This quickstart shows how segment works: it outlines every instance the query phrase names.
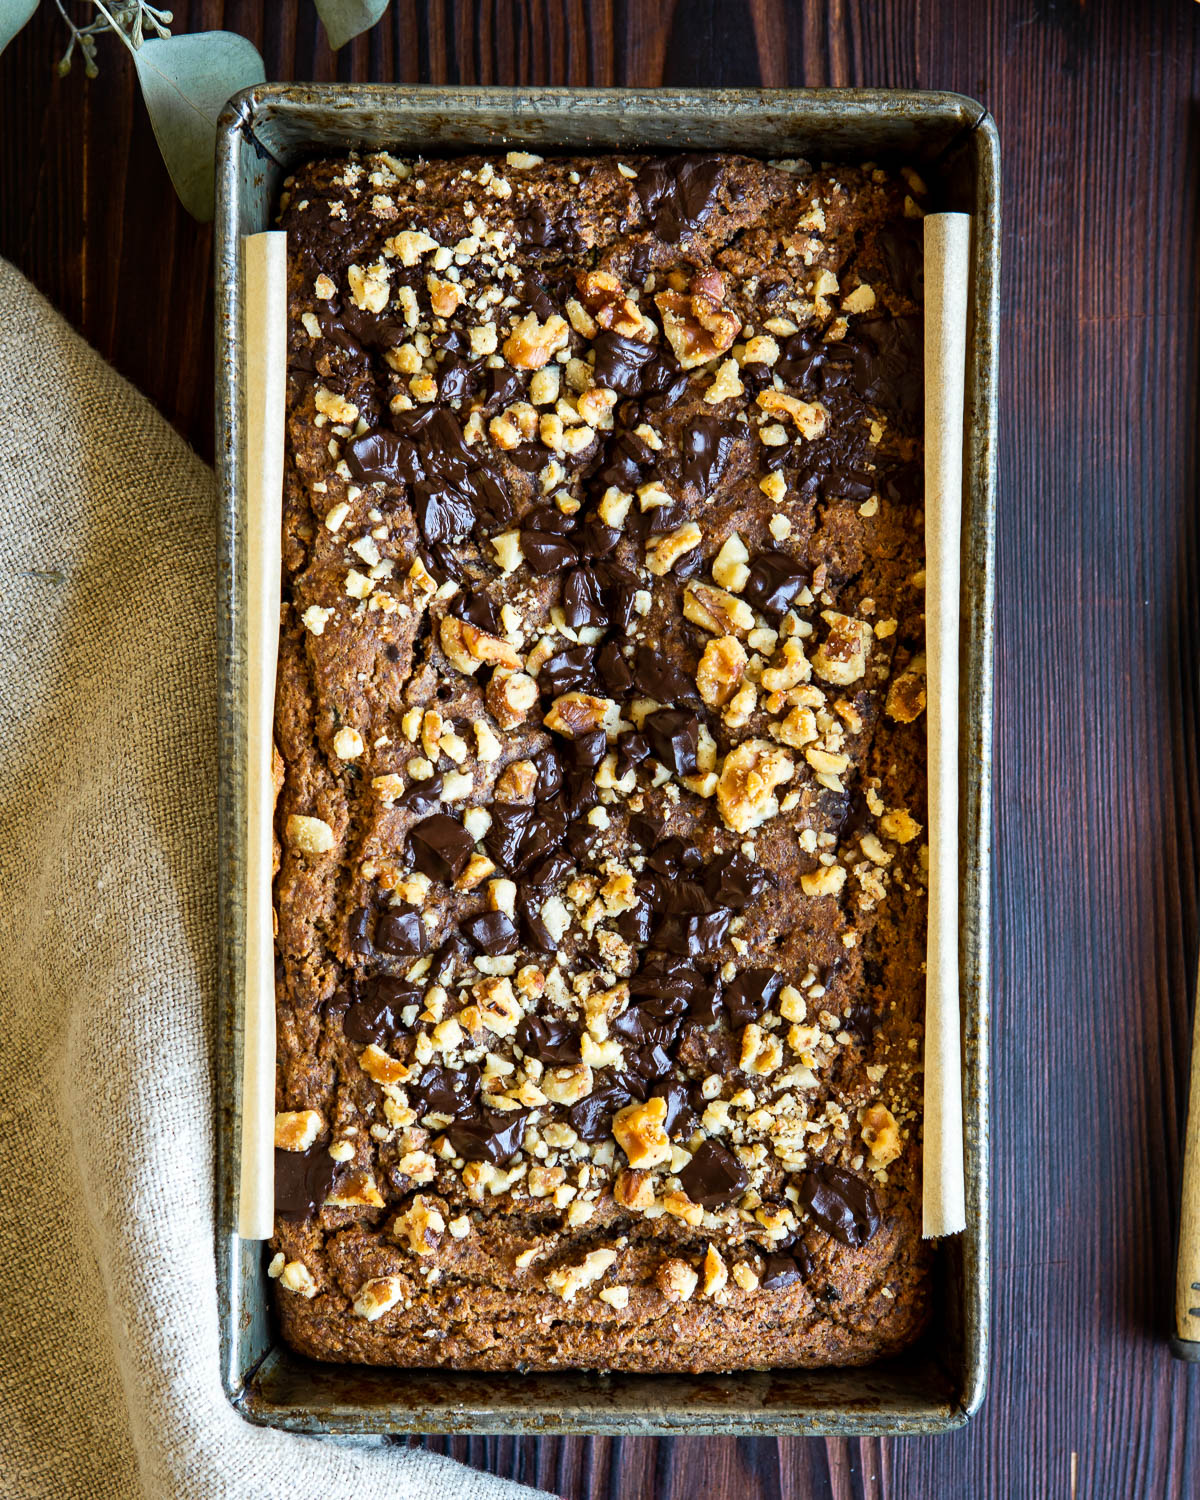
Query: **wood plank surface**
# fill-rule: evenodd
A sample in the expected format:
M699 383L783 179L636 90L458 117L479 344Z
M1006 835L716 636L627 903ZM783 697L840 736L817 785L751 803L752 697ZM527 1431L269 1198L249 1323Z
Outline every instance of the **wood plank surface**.
M178 0L176 30L229 26L257 43L271 78L598 84L857 84L954 88L984 100L1000 123L1005 187L1001 464L997 643L993 1357L988 1404L968 1430L946 1438L881 1441L437 1439L428 1446L575 1500L941 1500L945 1497L1190 1497L1200 1494L1200 1376L1169 1358L1173 1248L1198 920L1198 468L1200 101L1200 6L1192 0L463 0L396 0L376 30L332 56L308 0ZM123 52L105 43L97 81L53 73L65 36L47 2L0 63L0 249L209 457L212 445L211 238L177 207Z

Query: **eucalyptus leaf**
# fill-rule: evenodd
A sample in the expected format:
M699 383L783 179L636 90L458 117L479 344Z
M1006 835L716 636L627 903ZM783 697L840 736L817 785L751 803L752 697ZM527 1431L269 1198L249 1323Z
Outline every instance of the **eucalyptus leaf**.
M215 141L217 120L228 99L242 88L265 80L264 62L252 44L241 36L226 31L209 31L148 40L132 53L154 132L177 194L188 212L201 221L211 220L214 214Z
M387 9L388 0L315 0L316 8L327 33L331 50L337 50L356 36L374 26Z
M38 4L38 0L0 0L0 53L15 38L32 16Z

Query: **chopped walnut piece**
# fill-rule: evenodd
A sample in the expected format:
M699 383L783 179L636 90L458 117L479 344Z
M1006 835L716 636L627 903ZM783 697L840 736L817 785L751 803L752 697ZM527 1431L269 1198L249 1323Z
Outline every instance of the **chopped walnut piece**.
M782 645L782 660L779 666L769 668L763 671L761 679L762 685L768 692L786 692L811 678L811 666L804 652L801 641L795 637L789 637Z
M615 1201L623 1207L637 1211L643 1211L653 1206L655 1202L654 1181L647 1172L623 1168L617 1175L614 1183L613 1192Z
M434 1201L418 1193L404 1212L397 1215L393 1225L392 1234L398 1240L407 1240L409 1249L415 1254L422 1257L434 1254L440 1243L440 1237L446 1227L445 1221Z
M715 1247L710 1243L707 1248L702 1268L701 1291L704 1297L714 1297L727 1285L728 1271L726 1264Z
M573 1104L593 1093L594 1075L591 1067L586 1062L547 1069L542 1078L542 1090L551 1102L566 1105Z
M702 1223L704 1212L703 1206L692 1201L684 1192L676 1190L665 1193L661 1201L665 1212L680 1219L691 1227L696 1228Z
M310 1300L316 1296L318 1289L316 1281L304 1263L298 1260L293 1260L285 1264L278 1278L279 1284L287 1290L300 1295Z
M689 1301L695 1290L699 1279L696 1271L685 1261L674 1257L661 1263L655 1273L655 1281L663 1296L670 1302Z
M335 842L333 830L327 822L320 818L302 815L290 815L285 826L285 838L289 847L307 855L320 855L333 849Z
M601 1289L598 1294L599 1299L609 1304L617 1311L622 1311L628 1306L629 1298L629 1287L625 1285L617 1285Z
M601 1277L617 1260L617 1251L605 1248L592 1251L578 1265L557 1267L548 1272L545 1278L547 1286L567 1302L573 1301L579 1291L588 1287Z
M737 833L746 833L779 812L774 789L789 780L794 773L794 762L786 752L764 740L752 738L738 746L727 755L721 771L716 792L718 807L726 826Z
M700 662L696 669L696 688L705 703L711 708L723 708L735 692L745 670L745 649L737 636L717 636L716 640L709 640L700 654Z
M745 586L749 576L749 554L746 546L740 535L734 531L725 541L713 560L712 573L714 581L719 587L735 594L740 594Z
M866 669L866 661L873 635L871 626L865 621L856 619L832 610L824 610L821 616L830 629L827 638L815 651L812 658L813 669L824 680L838 686L848 685L861 679Z
M488 634L468 622L447 615L442 618L439 631L442 650L453 665L466 675L473 675L485 662L517 671L521 666L521 660L514 648L502 639Z
M778 1039L770 1032L766 1031L755 1023L749 1023L743 1030L739 1065L744 1072L759 1076L765 1076L775 1071L782 1065L783 1057L782 1047Z
M710 270L693 277L688 294L680 290L667 290L656 295L654 300L662 317L664 330L679 363L685 369L691 369L712 359L730 349L741 329L741 321L731 309L724 305L725 289L724 279L719 271Z
M697 582L690 582L685 589L683 609L685 618L713 635L744 634L754 627L755 620L753 611L746 602L720 588Z
M338 1207L365 1207L377 1208L385 1206L385 1201L378 1189L371 1173L367 1171L357 1171L351 1173L332 1189L325 1200L327 1204Z
M495 791L495 800L504 803L528 804L533 802L538 778L538 767L530 760L518 760L509 764L498 779Z
M894 720L903 723L913 723L925 709L927 700L925 677L926 665L925 655L921 652L890 683L884 711Z
M820 437L828 426L828 410L819 403L809 403L784 392L769 389L760 392L756 398L757 403L766 413L774 415L785 415L791 418L801 435L810 440Z
M820 866L814 871L800 875L801 890L807 895L814 897L824 897L837 895L844 886L846 875L845 867L836 864L829 866Z
M649 572L656 577L666 576L680 559L700 545L702 537L699 525L694 522L687 522L670 532L658 534L647 543L646 565Z
M304 1151L310 1148L324 1127L324 1122L320 1113L314 1109L309 1110L277 1112L275 1116L274 1137L275 1148L290 1151Z
M901 1154L903 1146L898 1125L890 1110L879 1103L866 1109L862 1119L861 1135L870 1152L871 1165L880 1168L887 1166Z
M613 700L578 692L569 692L556 698L542 721L546 727L571 739L607 726L619 717L619 707Z
M919 835L922 827L911 816L906 809L891 809L879 819L879 830L887 837L901 844L907 844Z
M667 1111L666 1099L653 1097L645 1101L632 1104L618 1111L613 1120L613 1135L625 1153L631 1167L645 1169L665 1164L672 1159L671 1143L664 1127Z
M503 357L515 368L537 370L546 365L553 356L569 343L569 329L565 319L554 313L542 324L534 312L528 312L516 325L502 346Z
M376 1321L392 1308L402 1298L403 1278L397 1275L371 1278L363 1284L353 1302L353 1313L371 1322Z
M389 1087L403 1082L408 1076L407 1066L391 1056L376 1044L371 1042L360 1055L359 1062L364 1072L382 1087Z
M381 260L366 268L353 264L348 267L347 276L353 301L358 308L374 313L380 313L387 307L389 296L388 279L391 271L385 261Z

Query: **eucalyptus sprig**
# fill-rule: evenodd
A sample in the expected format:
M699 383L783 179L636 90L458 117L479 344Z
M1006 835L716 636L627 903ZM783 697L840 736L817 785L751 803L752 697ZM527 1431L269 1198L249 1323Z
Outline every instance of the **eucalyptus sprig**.
M172 35L172 11L144 0L86 0L92 18L82 25L73 17L64 0L54 2L69 31L68 44L56 67L60 77L69 74L76 49L83 58L85 75L89 80L98 76L97 39L108 32L118 37L131 54L153 129L175 189L187 211L200 220L212 219L214 208L214 166L216 123L226 102L238 91L266 79L262 59L251 43L235 33L219 31ZM313 0L334 51L376 23L386 11L389 0ZM0 0L0 52L34 15L39 0Z
M83 26L77 24L61 0L55 0L58 10L70 33L69 43L57 66L58 76L65 76L71 69L73 54L77 45L83 57L86 77L91 78L98 76L96 37L107 31L116 31L138 48L145 38L147 26L158 37L169 38L173 14L170 10L157 8L143 0L124 0Z

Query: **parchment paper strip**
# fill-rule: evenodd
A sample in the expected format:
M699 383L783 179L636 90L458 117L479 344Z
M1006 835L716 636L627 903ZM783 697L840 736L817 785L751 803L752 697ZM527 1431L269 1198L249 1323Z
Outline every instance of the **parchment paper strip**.
M272 779L273 723L280 606L280 561L286 364L286 235L279 231L247 236L243 243L245 287L244 369L246 450L245 581L247 662L247 776L245 989L241 1168L238 1233L245 1239L265 1239L273 1233L274 1199L275 1010L272 892L274 791Z
M925 468L929 900L925 1053L923 1235L930 1239L965 1229L964 1160L958 946L958 745L961 503L970 218L965 214L929 214L924 221L925 305Z

